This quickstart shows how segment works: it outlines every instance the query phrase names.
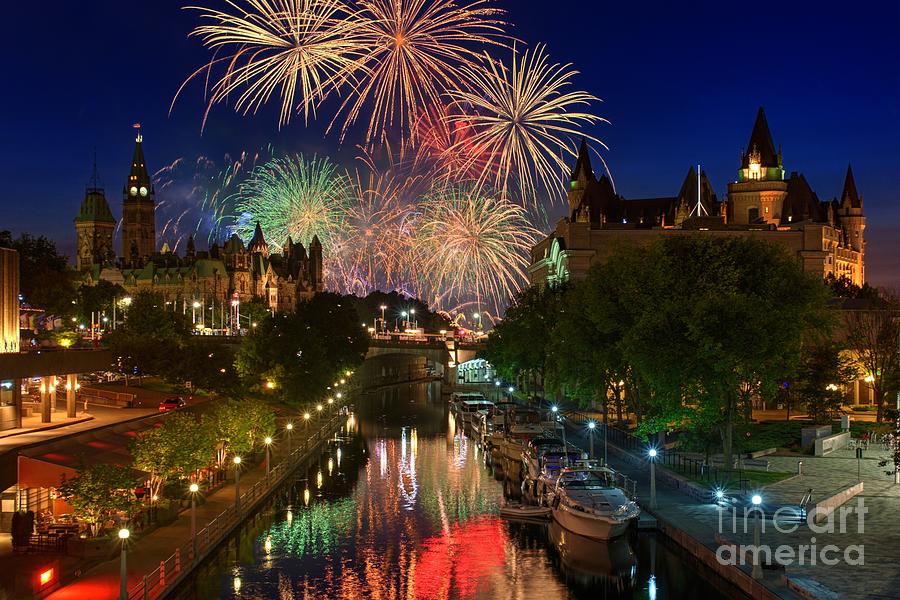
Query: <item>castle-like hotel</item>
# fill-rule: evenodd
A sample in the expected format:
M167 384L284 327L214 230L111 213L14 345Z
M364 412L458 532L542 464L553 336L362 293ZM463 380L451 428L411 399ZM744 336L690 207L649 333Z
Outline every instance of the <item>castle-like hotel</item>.
M611 181L606 175L596 178L591 166L587 145L582 143L568 190L569 215L558 222L554 231L533 248L529 271L532 284L539 285L584 277L593 262L606 260L618 247L645 244L662 235L699 234L717 236L750 236L783 246L798 259L806 271L825 277L846 278L858 286L865 282L865 255L863 203L849 166L840 198L821 202L803 175L795 171L786 176L780 150L776 151L764 112L760 107L747 147L742 153L737 181L728 184L728 197L719 202L705 173L690 168L676 196L650 199L626 199L614 191Z
M117 258L113 245L116 224L103 190L97 184L96 176L88 187L75 220L77 240L76 268L83 273L83 282L89 286L104 280L123 286L128 293L151 290L162 295L167 303L188 311L197 307L216 310L236 301L244 302L254 298L263 299L269 309L292 312L298 301L309 298L323 290L322 247L317 237L312 239L309 250L287 238L281 254L271 254L259 225L247 246L235 233L221 245L215 243L206 251L197 251L193 238L187 240L185 256L177 256L165 245L157 252L155 218L155 190L145 162L141 134L138 129L130 172L123 189L121 232L121 253Z

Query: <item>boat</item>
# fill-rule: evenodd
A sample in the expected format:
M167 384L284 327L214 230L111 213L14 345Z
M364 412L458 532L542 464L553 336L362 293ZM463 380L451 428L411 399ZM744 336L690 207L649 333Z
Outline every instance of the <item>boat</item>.
M540 459L540 472L534 477L533 494L539 503L548 505L554 496L557 482L564 468L585 466L586 453L576 450L564 451L560 445L559 447L550 448L543 452Z
M519 520L544 521L550 518L551 514L551 508L512 503L500 508L500 515L506 518Z
M563 569L567 578L572 577L596 593L597 597L632 597L627 592L634 589L637 559L627 537L620 537L613 540L605 541L590 539L567 530L552 520L548 527L548 536L560 557Z
M552 513L554 520L567 530L588 538L600 540L612 539L625 533L631 523L637 519L640 514L640 510L634 501L629 500L624 491L614 485L615 474L611 469L590 465L563 469L558 477L551 502Z
M499 448L504 440L506 433L506 425L508 418L507 412L520 405L518 403L510 401L502 401L495 404L495 409L491 418L492 424L492 432L488 443L491 448Z
M492 433L492 419L490 410L482 409L477 412L471 419L471 428L472 438L482 447L487 449Z
M516 406L506 411L506 434L500 445L502 457L510 463L521 464L524 447L530 440L543 434L544 430L541 424L541 413L536 409L523 406Z
M491 401L486 400L482 398L480 399L466 399L461 401L457 413L463 424L463 429L471 433L471 427L476 414L480 411L485 410L492 410L494 405Z

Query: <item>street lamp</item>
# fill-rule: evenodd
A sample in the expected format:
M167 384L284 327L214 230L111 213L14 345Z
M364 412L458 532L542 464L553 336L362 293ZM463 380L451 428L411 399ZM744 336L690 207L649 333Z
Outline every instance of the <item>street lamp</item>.
M240 471L241 457L236 455L233 459L235 475L235 509L237 514L240 515Z
M192 542L193 558L196 559L197 552L196 533L196 495L199 490L199 485L196 483L190 483L189 490L191 494L191 538Z
M269 484L270 476L271 446L273 441L271 437L269 436L264 438L264 442L266 447L266 477L267 487Z
M337 392L335 396L339 399L342 398L343 394L341 392Z
M385 313L387 306L383 304L380 306L381 312L381 320L382 330L383 334L386 330Z
M320 414L324 408L322 404L317 404L316 409Z
M761 535L760 526L760 516L762 513L760 506L762 502L762 498L760 494L754 494L751 498L751 502L755 513L754 538L754 546L755 550L753 559L752 576L755 579L763 579L761 565L759 561L760 549L760 539Z
M131 532L126 528L121 528L118 533L118 536L121 541L120 566L120 600L128 600L127 578L126 549L126 542Z
M288 452L289 458L292 454L292 438L293 424L289 421L286 426L288 445Z
M589 432L589 444L590 458L593 459L594 457L594 450L593 435L596 424L594 421L589 421L587 425Z
M334 401L334 398L329 397L327 400L327 402L329 405L333 405Z
M417 322L415 319L415 309L411 309L410 312L411 316L412 315L414 323L413 325L413 329L417 329Z
M658 453L657 448L650 448L648 451L648 455L650 462L650 492L651 496L650 503L650 509L657 509L656 492L655 463Z
M500 400L500 391L501 383L499 380L495 380L495 386L496 390L497 402L501 401Z

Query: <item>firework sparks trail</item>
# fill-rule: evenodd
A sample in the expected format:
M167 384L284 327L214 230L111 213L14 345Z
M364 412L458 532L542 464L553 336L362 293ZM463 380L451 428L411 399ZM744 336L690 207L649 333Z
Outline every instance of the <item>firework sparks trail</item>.
M526 209L496 194L492 194L483 188L469 185L439 186L424 196L419 204L410 261L416 266L421 286L430 292L426 297L438 297L445 308L474 301L476 306L486 306L495 312L524 284L529 252L541 233L530 225Z
M423 112L416 124L416 136L417 142L416 167L419 171L432 173L435 180L446 183L459 183L467 181L477 181L483 173L499 168L490 153L472 141L473 128L470 121L462 119L460 115L456 115L453 124L449 120L453 109L447 105L440 107L432 107Z
M207 23L196 27L191 34L201 39L205 47L213 51L212 60L189 76L176 93L172 106L184 87L195 78L202 77L206 84L207 104L202 123L204 128L212 106L227 102L229 95L235 94L234 109L244 115L255 113L275 96L280 100L279 128L289 123L295 110L302 112L306 121L315 116L316 106L352 76L366 73L359 61L367 54L358 13L340 0L226 0L231 12L195 6L185 8L198 11ZM225 69L216 76L213 69Z
M353 91L343 103L332 123L333 127L340 114L347 114L342 129L342 139L349 127L358 120L363 107L368 107L369 113L365 142L382 141L389 129L398 128L403 139L414 133L413 127L423 106L441 105L444 92L466 84L461 72L461 66L474 67L484 45L505 45L504 22L500 17L504 11L491 6L489 0L476 0L466 3L459 3L453 0L365 0L360 3L359 31L368 54L360 61L363 70Z
M243 151L235 157L226 154L221 162L202 155L192 161L182 157L155 172L152 178L157 195L156 216L162 226L157 235L157 245L167 244L175 252L184 247L190 235L196 240L205 238L207 242L215 241L228 231L233 210L229 199L242 181L261 159L271 155L271 147L254 152Z
M340 247L343 242L349 208L354 193L351 179L327 158L306 158L301 155L274 159L256 169L250 179L241 186L236 206L239 217L235 230L245 241L251 239L255 225L259 222L271 250L281 251L288 237L308 248L316 235L323 247L323 269L328 288L340 287L340 262L338 258Z
M478 183L498 189L507 197L519 194L524 205L538 207L542 193L555 198L559 183L557 175L566 169L563 152L574 156L572 138L583 136L605 148L600 140L582 133L584 126L606 121L584 109L600 99L584 91L569 90L576 71L569 65L550 63L542 45L518 55L514 48L511 66L501 65L486 55L479 65L463 65L461 70L470 83L470 89L450 89L447 94L459 108L447 115L448 122L472 129L471 133L456 145L475 145L491 155L492 159L478 177Z

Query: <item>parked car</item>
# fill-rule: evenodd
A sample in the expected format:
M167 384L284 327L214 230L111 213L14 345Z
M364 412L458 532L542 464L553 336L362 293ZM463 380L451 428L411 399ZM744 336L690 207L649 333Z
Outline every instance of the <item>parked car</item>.
M185 407L186 403L182 397L171 397L166 399L159 404L159 412L166 412Z

